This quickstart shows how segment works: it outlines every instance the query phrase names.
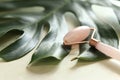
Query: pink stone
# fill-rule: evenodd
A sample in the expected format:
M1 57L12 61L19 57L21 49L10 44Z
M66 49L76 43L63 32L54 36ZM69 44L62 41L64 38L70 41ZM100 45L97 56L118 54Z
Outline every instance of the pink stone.
M90 41L90 45L94 46L95 48L104 54L115 59L120 60L120 51L117 49L109 45L108 45L96 40L97 39L91 39Z
M87 38L89 36L91 29L90 27L86 26L82 26L78 27L67 33L64 38L64 44L66 45L70 45L74 43L80 42Z

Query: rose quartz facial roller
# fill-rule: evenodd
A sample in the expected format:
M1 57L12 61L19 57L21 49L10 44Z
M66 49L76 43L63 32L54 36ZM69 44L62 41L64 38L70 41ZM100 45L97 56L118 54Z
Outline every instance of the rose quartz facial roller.
M85 43L86 41L82 41L85 39L89 36L91 30L93 30L94 29L87 26L81 26L74 29L66 34L64 38L64 45L72 45L72 44ZM88 42L88 41L87 42Z
M115 59L120 60L120 51L117 49L113 47L103 43L95 39L91 39L89 42L90 45L95 47L96 49L100 51L106 55Z
M89 42L87 41L82 41L89 36L91 28L86 26L82 26L84 27L80 27L76 28L65 35L64 40L64 45L71 45L75 44ZM100 51L106 55L115 59L120 60L120 51L117 49L113 47L103 43L95 39L93 39L94 33L95 33L95 29L91 29L94 30L90 40L89 43L92 47L93 46ZM76 57L71 60L73 60L77 59L77 57Z
M87 27L89 26L81 26L79 27L78 27L67 33L64 38L64 45L72 45L72 51L75 51L75 55L78 55L79 53L79 44L77 43L85 43L89 41L82 41L85 39L89 36L91 30L92 30L94 29ZM71 52L70 51L70 53L71 53Z

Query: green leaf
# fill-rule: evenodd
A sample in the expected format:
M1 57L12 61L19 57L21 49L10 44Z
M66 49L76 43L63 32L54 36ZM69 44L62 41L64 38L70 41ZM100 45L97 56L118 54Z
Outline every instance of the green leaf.
M49 61L54 60L59 62L61 60L68 54L70 50L63 48L67 46L63 46L63 38L65 34L69 31L69 26L68 26L64 15L66 12L70 12L74 14L78 21L79 21L80 25L84 25L96 28L98 30L97 31L94 37L105 43L113 46L117 48L118 48L119 43L119 39L118 38L120 29L119 26L119 18L115 11L119 9L120 8L113 6L110 0L104 0L100 1L96 0L33 0L11 0L7 1L4 1L0 2L0 21L4 21L0 23L0 37L2 37L10 31L14 31L19 33L20 31L24 33L11 44L2 50L0 52L0 57L7 61L9 61L17 59L23 56L29 52L37 46L37 48L34 53L30 62L30 65L33 65L42 61L48 60ZM97 50L87 44L86 44L81 45L80 43L80 51L79 60L89 61L93 61L97 60L106 59L107 57ZM105 10L108 10L104 13L101 13ZM43 34L44 30L47 33ZM108 15L106 14L111 13ZM97 7L94 6L97 5ZM42 11L39 10L42 9ZM41 41L39 40L42 39Z
M40 34L39 36L40 32L38 27L37 26L39 25L35 24L29 25L21 23L17 24L16 20L14 23L13 21L13 27L11 23L8 24L7 23L3 24L2 22L2 27L1 25L0 30L3 29L1 30L5 32L0 33L4 36L2 37L5 37L5 35L10 33L11 31L13 34L17 34L20 30L21 31L24 33L13 42L2 50L0 52L0 57L7 61L9 61L17 59L23 56L33 49L37 44L39 40ZM29 26L29 28L26 28L26 26ZM2 38L1 36L1 40L2 42ZM18 27L18 28L16 27L17 25ZM5 25L7 24L7 26Z
M4 16L4 18L2 19L9 18L9 16L12 20L14 18L19 18L15 20L15 22L13 22L13 27L10 23L10 21L8 21L7 26L3 24L2 23L3 27L1 27L1 32L1 36L4 36L4 34L9 33L7 32L15 29L16 30L20 30L24 32L25 33L21 36L14 42L2 50L0 52L0 57L7 61L9 61L17 59L23 56L32 50L38 43L40 39L40 33L41 33L44 26L47 23L51 25L46 27L49 28L48 34L47 35L44 40L42 44L43 50L47 48L43 47L45 44L49 45L48 49L52 47L52 45L54 46L53 48L54 50L57 49L57 51L55 51L59 54L54 54L58 60L58 58L63 58L67 53L62 47L62 39L63 35L66 32L67 32L67 29L63 30L63 25L66 26L64 20L64 19L61 15L59 18L52 14L55 12L52 9L55 6L47 4L50 3L52 3L52 1L41 1L37 0L39 1L33 1L27 2L28 1L15 2L17 1L10 2L6 2L0 3L1 5L0 9L3 13L0 14L0 16ZM47 11L42 12L36 11L40 9L38 8L40 7L41 9L41 5L45 5L45 8ZM63 31L63 34L62 35L59 30L58 32L58 26L62 25L61 30ZM50 16L53 15L53 17L53 19L49 19L49 15ZM63 22L59 21L59 19L63 19ZM59 9L59 5L56 9L55 7L55 10L56 12L58 7ZM60 34L58 39L56 37L59 34ZM23 5L23 3L27 3L27 5ZM53 53L55 52L53 51L53 52L51 50L51 53L49 55ZM33 9L37 9L33 11L30 10ZM52 38L51 37L55 37L52 41ZM60 6L61 4L57 1ZM18 23L16 21L17 20L20 22ZM36 7L38 4L39 6L39 7ZM7 6L7 5L11 5L12 6ZM49 5L52 8L50 9ZM47 36L52 36L50 37L46 38L48 37ZM48 41L46 43L45 40L46 40ZM53 40L56 40L56 44L55 41ZM58 40L60 39L61 37L61 40ZM54 48L56 47L58 47L58 48ZM12 26L11 28L9 27ZM53 41L54 41L54 42L50 42ZM61 3L63 3L62 1ZM56 22L57 20L57 24ZM48 40L46 39L50 39ZM48 13L50 14L47 14ZM20 21L19 20L20 18ZM59 24L61 25L58 25Z
M36 61L40 61L40 59L43 60L41 59L46 59L52 57L59 60L63 59L67 54L69 52L65 52L67 51L63 48L62 44L63 46L63 38L67 31L68 30L67 27L64 17L60 14L52 16L50 20L48 21L50 28L49 26L49 30L47 34L40 44L32 58L31 62L32 64L38 62Z

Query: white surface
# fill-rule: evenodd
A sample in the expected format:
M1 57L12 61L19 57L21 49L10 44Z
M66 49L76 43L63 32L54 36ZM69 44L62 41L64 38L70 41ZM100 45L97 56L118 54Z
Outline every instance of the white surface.
M59 65L51 65L41 66L33 68L33 70L28 70L26 67L30 60L32 54L31 53L18 60L11 62L1 62L0 65L0 80L120 80L120 62L110 59L112 60L106 60L98 62L84 62L75 63L78 61L75 61L71 62L70 59L73 58L74 54L70 54L66 57L62 61Z

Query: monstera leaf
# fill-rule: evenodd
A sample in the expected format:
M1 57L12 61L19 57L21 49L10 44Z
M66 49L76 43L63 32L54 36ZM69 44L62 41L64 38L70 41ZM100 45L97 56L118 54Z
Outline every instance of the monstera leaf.
M58 61L62 60L69 52L71 50L65 47L67 46L63 46L63 38L65 35L69 30L69 26L68 26L64 15L66 12L70 12L75 15L80 24L80 25L84 25L92 27L97 29L97 31L94 37L103 42L110 45L115 47L118 48L119 42L119 38L118 40L120 28L119 22L120 18L119 11L120 8L110 0L101 0L103 1L97 0L33 0L10 0L8 1L1 1L0 4L0 35L1 39L0 42L5 36L5 35L10 33L17 34L21 33L21 36L17 37L17 39L13 42L4 48L0 51L0 57L5 60L8 61L15 60L25 55L36 47L36 49L34 53L30 62L31 65L41 62ZM79 60L90 61L94 61L109 58L94 48L90 46L87 44L80 44L80 49Z

